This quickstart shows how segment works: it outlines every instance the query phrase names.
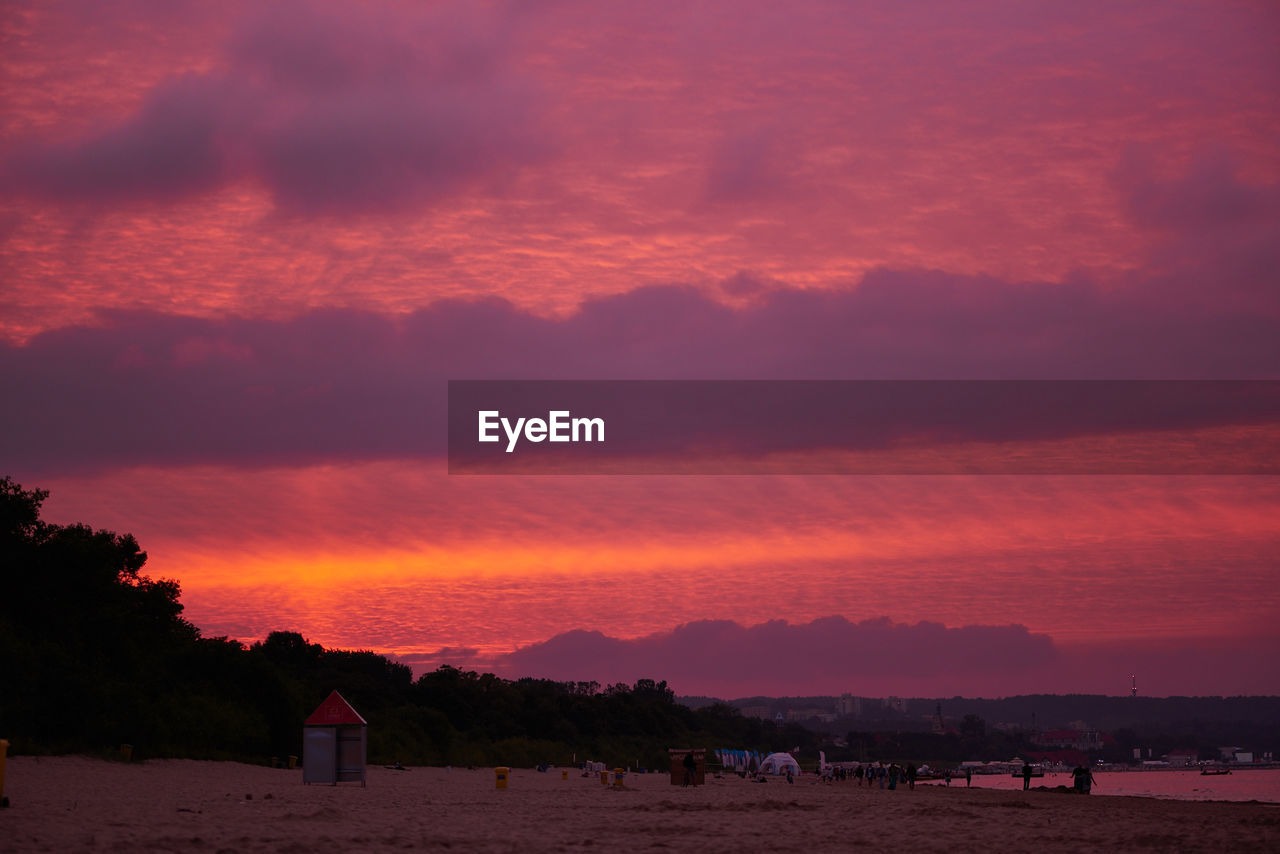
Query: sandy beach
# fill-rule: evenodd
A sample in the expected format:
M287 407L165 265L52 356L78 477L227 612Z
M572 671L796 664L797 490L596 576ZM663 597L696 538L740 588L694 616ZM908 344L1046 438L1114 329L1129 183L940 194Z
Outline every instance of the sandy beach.
M1054 851L1277 850L1280 846L1280 805L1077 796L1044 791L1018 792L920 787L915 792L870 790L847 782L829 786L805 777L792 786L779 779L763 785L728 776L693 790L674 786L662 775L631 775L620 790L581 776L514 768L507 790L495 790L493 769L414 768L406 771L370 768L368 785L303 786L301 772L234 763L178 760L125 764L78 757L18 757L10 759L4 787L13 807L0 812L0 850L17 852L131 851L270 852L433 850L546 852L594 849L731 851L836 849L938 851Z

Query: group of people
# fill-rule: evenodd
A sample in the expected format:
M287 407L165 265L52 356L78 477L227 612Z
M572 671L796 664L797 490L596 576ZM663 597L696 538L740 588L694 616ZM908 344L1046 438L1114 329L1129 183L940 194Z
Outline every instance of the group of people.
M965 781L966 788L970 788L972 784L973 768L965 766L963 770L963 774ZM953 776L952 769L943 769L942 776L945 786L949 787Z
M896 790L900 781L910 790L914 790L918 774L916 766L909 762L904 768L895 763L885 766L882 761L875 764L858 765L850 772L842 767L835 769L841 776L836 779L844 779L851 775L860 787L865 780L867 787L877 786L882 789Z
M1074 791L1084 794L1089 794L1095 781L1091 770L1085 766L1077 766L1072 772Z
M904 767L894 763L877 762L856 765L852 769L844 765L824 766L820 773L822 782L830 782L854 779L859 787L865 782L868 788L895 790L901 784L910 790L914 790L919 773L914 763L909 763ZM1072 772L1074 791L1089 795L1095 780L1091 770L1085 766L1078 766ZM939 775L946 786L950 786L954 775L962 774L967 788L972 786L973 769L967 766L959 773L945 768ZM1023 790L1029 789L1032 776L1032 765L1026 764L1022 770ZM767 777L759 771L753 771L751 777L758 782L767 782ZM784 770L787 782L793 782L794 777L789 767ZM688 765L692 762L691 757L686 760L686 782L690 779L691 773Z

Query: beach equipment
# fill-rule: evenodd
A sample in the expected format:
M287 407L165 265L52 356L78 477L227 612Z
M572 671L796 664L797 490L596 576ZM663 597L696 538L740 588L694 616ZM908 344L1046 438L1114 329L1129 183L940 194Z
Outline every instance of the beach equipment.
M801 772L798 763L790 753L771 753L760 764L760 773L770 775L784 775L789 767L793 775L799 776Z
M305 784L315 783L360 782L362 786L366 786L367 722L335 689L304 722L303 739L303 768Z
M670 781L672 785L683 785L686 773L685 758L691 753L694 761L693 785L703 785L705 781L706 750L699 748L673 748L669 750L670 762Z
M510 768L505 766L495 767L495 789L506 789L508 786L508 781Z
M742 774L756 771L760 763L760 756L759 751L739 749L721 749L714 752L723 768Z

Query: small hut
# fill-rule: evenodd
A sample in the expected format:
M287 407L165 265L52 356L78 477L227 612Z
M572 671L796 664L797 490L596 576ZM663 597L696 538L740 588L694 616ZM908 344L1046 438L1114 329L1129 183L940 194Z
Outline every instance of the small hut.
M359 782L366 786L367 722L335 689L304 722L303 766L304 784L317 783Z

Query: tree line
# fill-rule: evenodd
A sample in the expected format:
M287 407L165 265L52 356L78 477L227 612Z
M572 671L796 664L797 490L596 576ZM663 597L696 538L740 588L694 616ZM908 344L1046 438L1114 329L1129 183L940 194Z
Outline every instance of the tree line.
M277 631L250 646L224 637L206 637L184 617L178 582L144 575L147 556L133 537L78 524L52 525L39 517L47 491L27 490L8 477L0 479L0 557L5 567L6 588L0 596L0 737L10 739L12 752L114 752L121 743L131 744L136 757L175 757L259 760L301 754L302 721L335 688L369 721L369 759L374 763L533 766L591 759L616 765L666 769L669 747L747 747L764 750L817 749L819 737L800 726L746 718L730 706L717 703L695 710L679 703L664 681L641 680L633 684L564 683L537 679L510 680L446 666L414 678L410 668L369 651L326 650L293 631Z

